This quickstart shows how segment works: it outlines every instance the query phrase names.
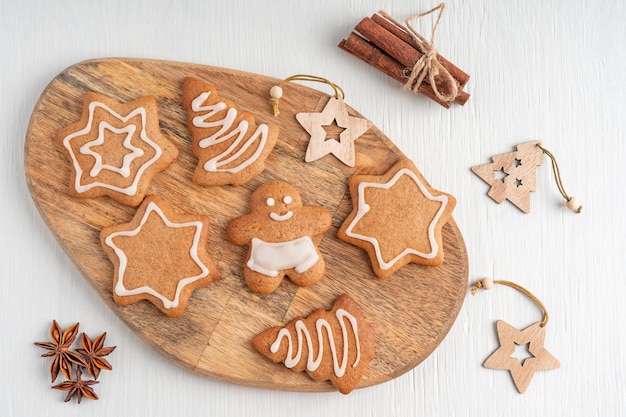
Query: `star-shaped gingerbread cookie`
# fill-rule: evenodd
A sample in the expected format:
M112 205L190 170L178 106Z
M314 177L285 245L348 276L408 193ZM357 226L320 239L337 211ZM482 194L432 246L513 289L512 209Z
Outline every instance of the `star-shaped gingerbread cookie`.
M379 278L386 278L403 266L411 262L431 266L442 264L444 257L441 228L449 219L456 203L455 198L449 194L438 191L429 186L410 160L404 158L383 175L355 175L349 178L349 185L353 206L353 210L341 226L337 235L340 239L366 250L371 260L374 271Z
M155 196L147 196L130 222L111 226L101 230L101 243L104 250L114 264L113 297L118 305L125 306L143 299L150 301L168 316L177 317L182 314L193 290L199 287L207 285L220 278L221 273L206 249L209 221L207 216L199 214L186 215L174 214L166 203Z
M304 113L298 113L295 118L311 136L305 157L305 162L312 162L330 153L334 155L342 162L350 167L354 167L356 159L354 141L368 130L372 124L369 120L348 115L348 111L343 99L339 98L331 97L322 112ZM323 126L329 126L335 121L337 126L344 129L339 135L339 141L333 139L327 138L327 133Z
M556 369L561 366L559 361L549 352L544 348L545 330L545 326L541 328L541 323L536 323L522 330L516 328L503 321L499 320L496 324L500 346L497 350L492 353L483 364L484 367L492 369L509 370L517 389L520 393L524 393L531 381L536 371ZM525 359L521 362L518 358L511 357L515 350L515 345L528 345L528 352L533 356Z
M57 144L64 152L70 161L71 167L69 193L76 198L93 198L106 195L123 204L135 207L141 203L148 189L150 182L155 175L169 166L178 157L178 151L174 144L162 135L159 127L157 103L153 97L144 97L125 104L99 94L89 92L85 94L81 120L58 131L55 140Z

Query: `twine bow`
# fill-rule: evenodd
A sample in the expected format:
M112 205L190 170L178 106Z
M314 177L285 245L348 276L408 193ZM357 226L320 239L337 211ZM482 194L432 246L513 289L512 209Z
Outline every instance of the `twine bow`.
M395 20L386 11L380 11L379 13L397 25L406 29L413 39L417 48L422 54L413 67L406 83L403 88L417 93L420 86L425 79L427 79L434 93L441 101L448 102L453 102L458 94L458 88L455 79L445 67L441 64L437 58L437 51L435 48L435 35L446 3L442 3L438 6L425 12L410 17L405 20L405 26ZM412 26L411 22L434 12L439 11L437 19L431 33L431 40L429 41L425 38ZM445 78L451 90L446 94L440 92L436 85L435 78L439 76Z

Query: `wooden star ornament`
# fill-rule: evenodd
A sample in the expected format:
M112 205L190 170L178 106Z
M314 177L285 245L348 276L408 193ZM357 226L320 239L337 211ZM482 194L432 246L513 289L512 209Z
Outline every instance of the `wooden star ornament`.
M545 326L542 327L540 321L522 330L516 328L501 320L496 323L500 347L489 356L483 364L484 367L492 369L509 370L516 387L520 393L524 393L528 387L536 371L556 369L560 367L559 361L549 352L544 348L545 330ZM528 352L533 356L522 360L512 356L515 351L515 345L528 345Z
M331 153L343 163L351 167L355 167L355 148L354 144L355 140L365 133L371 127L372 122L366 119L352 116L349 116L347 107L342 98L331 97L322 112L298 113L295 117L301 125L311 136L305 157L305 162L311 162ZM338 127L345 129L339 135L339 141L328 137L324 126L331 126L334 121Z

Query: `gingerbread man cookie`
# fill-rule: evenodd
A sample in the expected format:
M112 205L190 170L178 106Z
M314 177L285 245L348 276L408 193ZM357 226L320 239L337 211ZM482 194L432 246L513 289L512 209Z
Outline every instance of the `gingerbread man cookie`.
M321 279L325 269L324 259L312 238L326 232L331 226L331 215L325 208L317 206L303 206L299 192L289 184L278 181L262 184L252 195L250 201L250 214L230 220L226 232L227 237L232 243L242 246L249 246L244 269L244 279L250 290L260 294L269 294L279 286L286 274L297 286L311 286Z

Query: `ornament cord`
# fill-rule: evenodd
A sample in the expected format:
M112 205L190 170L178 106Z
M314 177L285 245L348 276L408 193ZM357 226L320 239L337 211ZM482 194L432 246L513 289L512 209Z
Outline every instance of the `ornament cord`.
M562 181L558 164L554 155L549 151L541 146L542 145L537 144L536 146L541 149L543 153L547 155L551 159L551 163L554 177L557 187L559 191L566 201L570 201L571 197L565 192ZM582 205L575 210L579 214L582 210Z
M543 327L547 325L549 317L547 310L543 303L534 295L528 290L520 285L510 281L502 280L493 280L493 283L508 286L517 290L522 293L528 297L534 302L536 303L543 313L543 317L539 327ZM471 289L471 294L475 295L479 288L483 288L483 284L482 281L477 281Z
M287 83L293 81L304 81L317 82L329 85L333 89L334 93L334 97L337 99L345 99L345 93L343 89L338 85L332 82L325 78L317 76L305 74L297 74L288 77L281 81L278 85L280 89L282 96L282 86ZM280 96L276 97L273 96L270 98L273 108L274 117L280 114L279 107Z

